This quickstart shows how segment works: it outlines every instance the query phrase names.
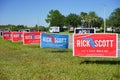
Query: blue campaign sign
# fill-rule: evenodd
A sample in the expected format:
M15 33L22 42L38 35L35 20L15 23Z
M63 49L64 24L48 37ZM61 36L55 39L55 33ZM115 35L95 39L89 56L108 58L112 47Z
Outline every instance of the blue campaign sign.
M68 48L68 35L56 34L41 34L41 43L40 44L41 48Z

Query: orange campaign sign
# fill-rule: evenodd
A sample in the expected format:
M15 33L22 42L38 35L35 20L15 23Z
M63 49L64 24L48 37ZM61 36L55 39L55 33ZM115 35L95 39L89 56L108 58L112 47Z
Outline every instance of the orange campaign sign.
M12 32L12 42L22 42L23 40L23 32Z
M119 35L115 34L110 33L112 34L106 34L102 33L104 34L74 34L73 37L73 54L74 56L89 57L118 57L118 36Z

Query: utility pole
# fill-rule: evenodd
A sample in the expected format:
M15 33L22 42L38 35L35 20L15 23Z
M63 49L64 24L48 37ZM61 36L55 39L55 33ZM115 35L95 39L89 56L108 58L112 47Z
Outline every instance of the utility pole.
M104 33L106 33L106 5L104 5Z
M37 23L38 31L39 33L39 18L38 16Z

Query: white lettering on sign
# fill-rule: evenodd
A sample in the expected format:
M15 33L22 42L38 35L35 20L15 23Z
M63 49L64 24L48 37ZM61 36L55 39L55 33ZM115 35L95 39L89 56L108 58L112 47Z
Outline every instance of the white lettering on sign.
M35 35L35 39L40 39L40 35Z
M13 37L19 37L19 35L18 34L14 34Z
M52 40L52 38L47 37L43 37L43 41L46 42L52 42L51 38Z
M77 47L90 47L90 41L88 40L77 40Z
M97 47L113 47L113 40L96 40L92 41L88 40L78 40L76 41L77 47L92 47L90 46Z
M40 36L38 35L29 35L25 36L25 39L40 39Z
M95 47L112 47L113 45L113 40L95 40Z
M4 36L9 37L11 35L9 34L4 34Z
M62 43L67 41L66 38L55 38L55 43Z
M25 39L32 39L32 36L25 36Z
M90 30L80 30L79 33L90 33Z
M45 42L49 42L60 43L66 43L67 41L67 39L65 38L55 38L47 37L43 37L43 41Z
M24 36L21 34L14 34L13 37L20 37L20 38Z

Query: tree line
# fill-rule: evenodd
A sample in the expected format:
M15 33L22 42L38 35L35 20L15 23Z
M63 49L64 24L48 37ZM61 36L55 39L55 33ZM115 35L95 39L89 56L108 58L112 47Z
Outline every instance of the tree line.
M79 26L88 27L100 27L102 25L103 21L103 19L97 15L94 11L88 12L90 13L82 12L81 11L80 15L73 13L68 14L70 15L65 16L60 13L60 11L56 10L51 10L47 16L46 22L50 24L50 26L57 26L61 27L66 26L79 27Z
M103 18L100 17L93 11L88 12L90 13L82 12L79 14L71 13L66 16L62 15L59 10L50 10L47 16L46 20L47 24L48 22L50 27L53 26L59 26L62 30L63 26L72 27L77 28L75 27L80 27L80 26L84 28L98 28L103 29L103 26L104 22ZM118 29L120 26L120 8L118 8L114 10L111 14L107 20L107 27L115 27L113 28Z
M35 26L31 27L30 27L23 25L15 25L9 24L7 25L0 25L0 30L4 30L4 29L12 31L16 31L24 29L30 29L30 31L46 31L47 29L47 28L43 26L39 26L36 24Z

